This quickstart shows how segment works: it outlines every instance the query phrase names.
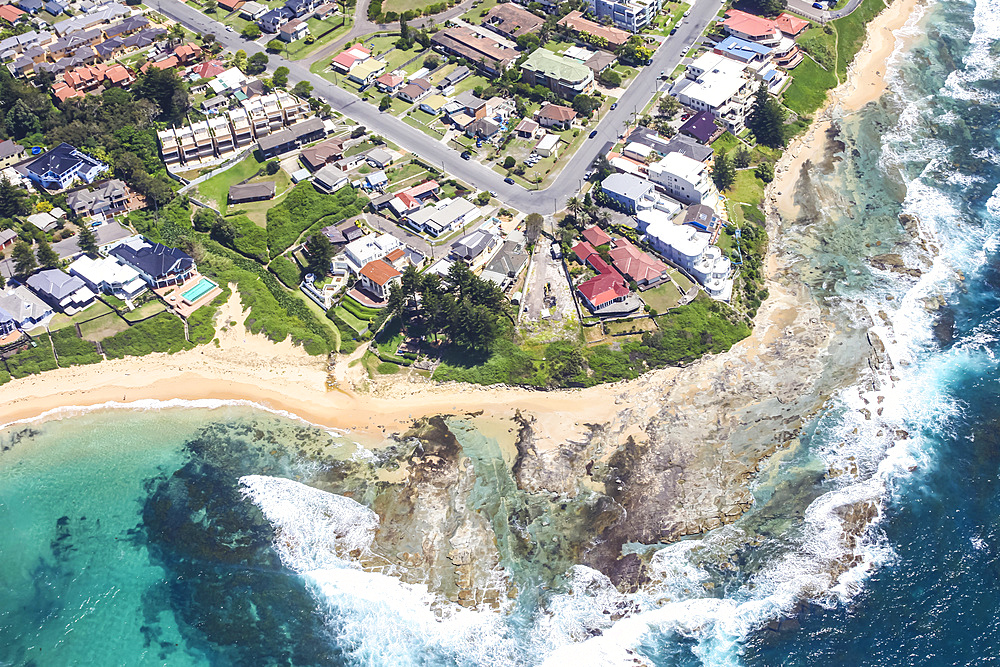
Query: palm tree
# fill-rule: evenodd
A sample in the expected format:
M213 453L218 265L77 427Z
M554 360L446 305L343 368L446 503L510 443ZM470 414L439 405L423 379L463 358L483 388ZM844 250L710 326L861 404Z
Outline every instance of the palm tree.
M579 219L580 215L585 210L585 205L578 197L574 196L567 201L566 209L576 218Z

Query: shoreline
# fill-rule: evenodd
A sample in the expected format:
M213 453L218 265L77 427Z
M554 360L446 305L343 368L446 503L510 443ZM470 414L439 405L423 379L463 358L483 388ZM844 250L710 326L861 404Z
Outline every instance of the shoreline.
M583 389L541 391L505 386L484 386L390 378L369 381L360 364L348 368L348 359L340 356L335 370L338 387L327 391L325 360L309 356L287 340L276 344L236 327L218 330L219 346L208 345L170 355L160 353L50 371L0 385L0 424L29 420L59 408L89 408L110 403L128 403L141 400L203 400L246 401L291 414L318 426L347 430L372 446L383 441L389 433L405 431L418 418L435 414L484 412L489 417L510 418L519 410L535 418L536 448L542 450L588 432L587 423L619 423L623 440L630 436L644 440L650 422L668 402L636 403L634 398L653 390L661 396L698 402L698 392L710 388L715 378L740 364L756 374L781 368L782 347L794 325L814 330L829 329L825 323L804 321L819 311L802 283L789 276L777 250L780 230L768 215L772 236L765 262L770 296L761 307L751 335L720 355L704 357L688 367L654 370L637 379ZM819 153L831 108L837 104L856 109L878 98L885 89L885 64L896 46L892 32L904 24L918 0L896 0L868 25L866 43L850 67L847 81L832 91L807 132L786 149L764 198L771 213L794 214L793 186L805 162ZM217 322L244 321L236 293L219 311ZM821 332L813 352L822 352L829 330ZM371 384L367 393L354 390Z

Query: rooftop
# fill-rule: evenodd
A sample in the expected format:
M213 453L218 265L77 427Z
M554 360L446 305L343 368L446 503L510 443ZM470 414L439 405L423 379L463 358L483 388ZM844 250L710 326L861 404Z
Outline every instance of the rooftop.
M541 73L549 78L572 83L580 83L592 78L593 74L587 66L575 60L558 55L544 48L540 48L531 53L522 65L522 69Z

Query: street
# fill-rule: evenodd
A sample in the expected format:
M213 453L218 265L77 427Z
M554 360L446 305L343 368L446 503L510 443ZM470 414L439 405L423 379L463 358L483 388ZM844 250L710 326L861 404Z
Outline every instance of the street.
M597 127L597 136L585 142L549 187L543 190L533 191L505 183L502 175L480 164L462 160L458 152L391 115L381 113L373 106L308 70L308 61L298 62L288 61L277 54L269 54L269 70L283 65L288 68L290 82L307 81L314 86L314 95L327 101L332 108L354 119L375 133L460 178L475 189L495 191L504 203L524 212L554 213L564 207L567 200L578 192L585 174L607 141L615 141L636 114L642 110L656 92L660 71L670 74L723 6L721 0L700 0L691 8L689 17L678 25L677 32L656 51L651 64L643 68L618 101L618 107L604 115ZM212 33L225 48L234 51L242 49L249 55L265 50L261 45L245 40L237 33L227 32L224 25L178 0L151 0L150 6L198 34Z

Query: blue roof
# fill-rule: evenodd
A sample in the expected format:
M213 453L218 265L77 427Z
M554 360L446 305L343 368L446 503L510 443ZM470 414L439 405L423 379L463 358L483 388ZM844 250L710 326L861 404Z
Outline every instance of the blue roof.
M747 62L757 59L761 59L771 53L771 48L760 44L740 39L734 36L730 36L716 45L715 49L728 56L743 62Z
M764 82L770 82L779 76L780 76L780 72L773 68L771 68L766 71L759 74Z

